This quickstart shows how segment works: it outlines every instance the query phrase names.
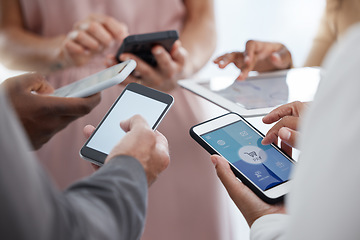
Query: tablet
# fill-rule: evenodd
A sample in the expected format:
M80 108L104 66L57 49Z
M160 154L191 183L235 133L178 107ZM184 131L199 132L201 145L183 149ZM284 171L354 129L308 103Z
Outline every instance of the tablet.
M137 114L141 115L146 120L150 127L155 130L172 105L174 100L172 96L170 95L136 83L130 83L127 86L114 103L91 136L80 150L81 157L97 165L101 166L112 149L121 139L126 133L120 128L120 122L128 119Z
M321 68L295 68L293 69L260 74L250 77L244 81L237 81L233 78L225 77L219 77L203 80L197 80L191 79L178 81L179 85L188 90L206 99L231 112L236 112L245 117L261 116L265 115L278 106L287 103L295 101L311 101L315 94L320 78Z
M125 80L136 67L136 62L133 60L129 60L113 66L104 70L72 83L57 89L50 95L60 97L87 97L94 94L99 92L105 89L113 86L119 84Z

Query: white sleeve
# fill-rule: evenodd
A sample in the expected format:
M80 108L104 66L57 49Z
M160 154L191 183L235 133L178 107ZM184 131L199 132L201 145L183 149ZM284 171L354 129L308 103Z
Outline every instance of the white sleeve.
M270 214L262 217L256 220L251 227L250 232L250 239L253 240L271 240L280 239L284 232L289 219L289 216L285 214Z
M360 24L351 29L338 45L331 50L325 61L325 74L311 107L300 126L302 134L299 143L301 154L293 176L292 189L287 197L286 206L288 217L283 215L268 215L257 220L253 225L251 231L251 239L289 239L293 240L318 239L336 240L341 239L359 239L360 233L359 223L360 219L360 182L359 178L360 170L359 138L360 134L360 40Z

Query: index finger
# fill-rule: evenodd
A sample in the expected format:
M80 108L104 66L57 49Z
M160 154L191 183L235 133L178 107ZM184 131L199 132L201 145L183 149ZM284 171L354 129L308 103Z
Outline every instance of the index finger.
M286 104L285 104L271 111L270 113L263 117L262 121L267 124L270 124L277 121L286 116L294 116L299 117L303 107L304 103L297 101L296 101Z
M99 15L98 17L97 15L97 20L101 22L104 26L113 36L113 37L119 41L123 40L125 37L129 35L128 29L126 25L120 22L113 18L112 17Z

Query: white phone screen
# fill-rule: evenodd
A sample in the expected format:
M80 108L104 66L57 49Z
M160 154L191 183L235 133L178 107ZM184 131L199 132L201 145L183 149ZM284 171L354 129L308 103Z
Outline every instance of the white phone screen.
M164 103L134 92L130 90L126 90L98 129L87 144L87 147L92 148L103 153L108 154L119 141L126 133L121 129L120 124L121 121L128 119L137 114L141 115L147 122L151 128L153 127L165 109L168 105Z

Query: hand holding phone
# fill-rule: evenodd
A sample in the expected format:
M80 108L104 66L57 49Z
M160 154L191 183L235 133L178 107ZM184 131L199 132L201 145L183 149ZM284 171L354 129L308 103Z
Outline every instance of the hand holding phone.
M124 90L112 106L95 130L91 136L80 150L81 157L97 165L103 165L106 158L116 144L121 140L125 133L120 126L120 122L128 119L138 114L142 116L153 130L155 130L172 105L173 103L173 98L171 95L134 83L130 83Z
M122 53L131 53L139 57L150 65L156 68L157 63L152 53L151 54L151 49L156 45L160 45L164 47L168 52L170 52L174 43L179 37L177 31L173 30L169 30L171 31L166 31L150 33L143 34L131 35L125 38L116 55L117 61L120 61L119 58Z
M262 145L263 135L255 128L243 118L239 115L234 113L229 113L194 126L190 130L190 135L203 147L211 154L217 154L226 158L230 165L232 170L236 176L256 194L263 200L268 203L275 203L281 200L286 193L288 193L291 183L290 174L295 162L278 148L276 145Z

